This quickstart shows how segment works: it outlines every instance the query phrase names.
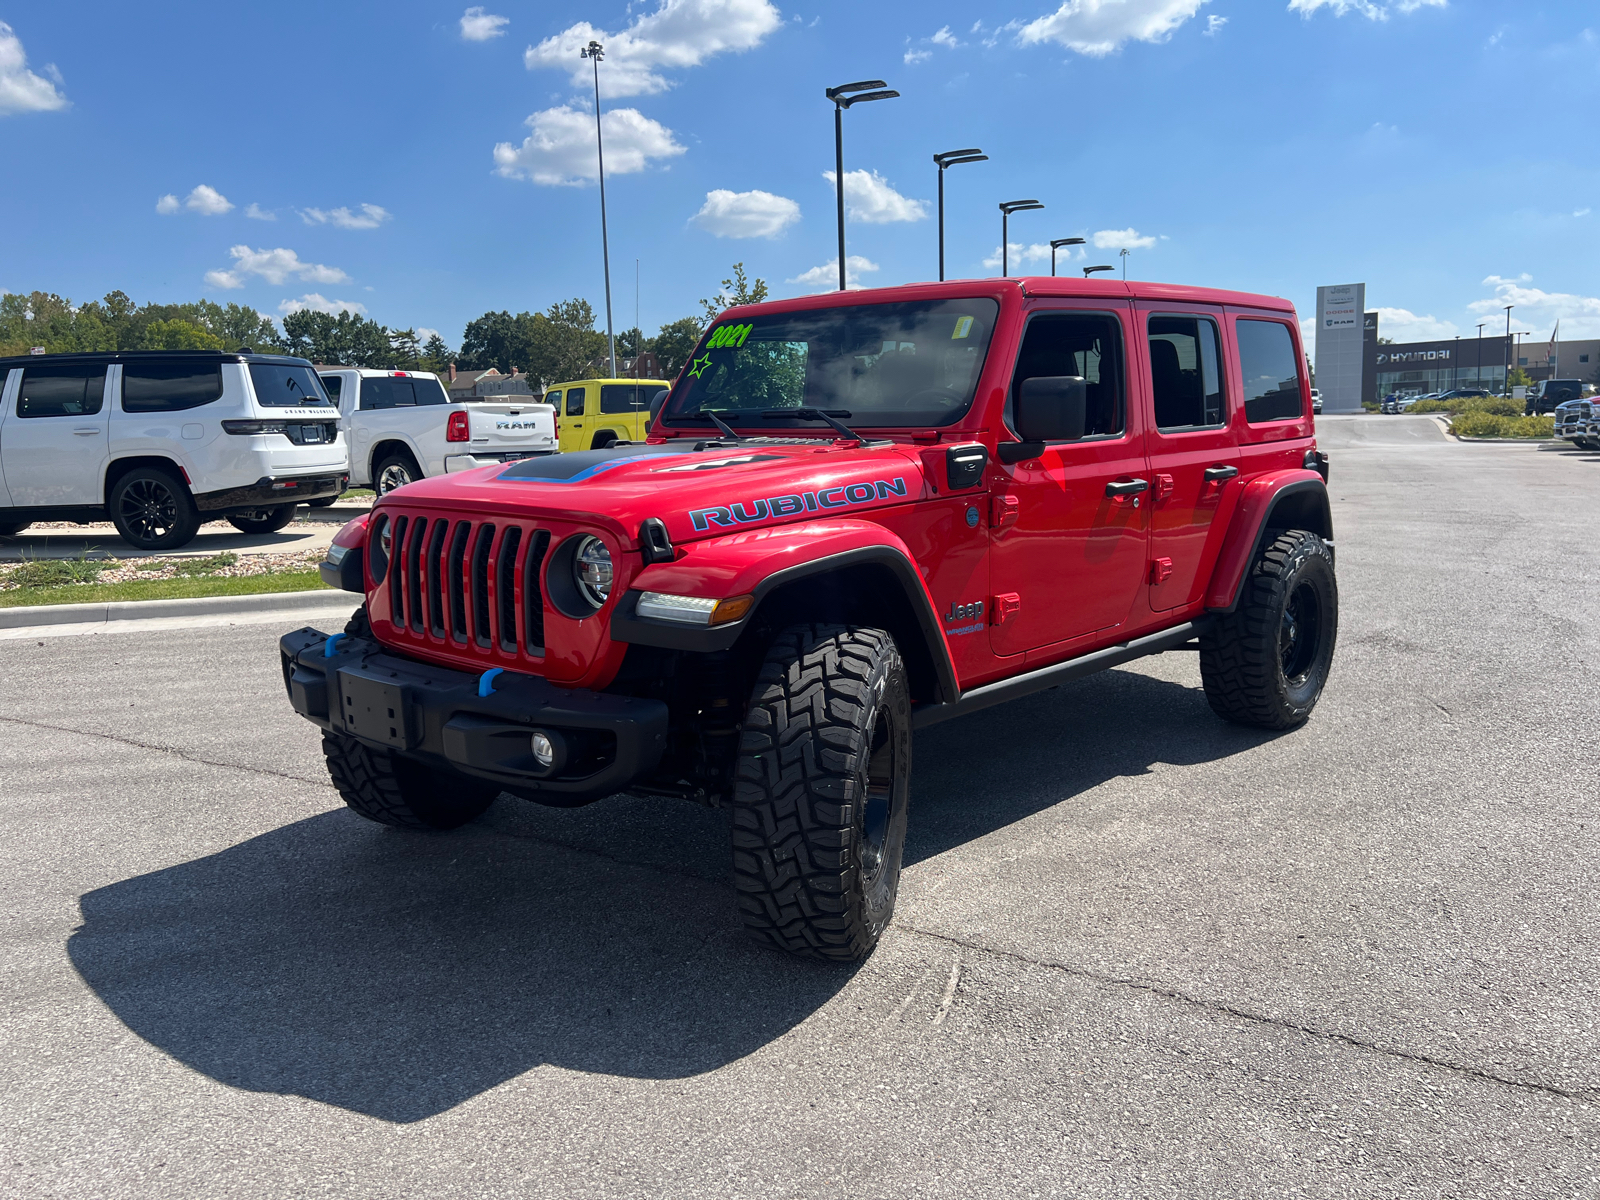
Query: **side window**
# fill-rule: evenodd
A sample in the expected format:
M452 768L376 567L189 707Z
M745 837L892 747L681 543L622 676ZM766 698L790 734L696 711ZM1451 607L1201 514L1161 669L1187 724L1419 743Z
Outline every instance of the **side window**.
M1080 376L1087 382L1086 437L1120 436L1125 430L1124 373L1119 321L1109 314L1039 314L1030 321L1019 353L1011 391L1012 398L1025 380L1035 377Z
M416 401L411 382L407 377L365 377L361 381L360 404L361 410L385 409L414 406Z
M30 367L23 368L23 378L17 402L17 417L24 418L93 415L102 409L106 367L102 364L93 366L58 364Z
M558 390L547 393L543 398L543 402L553 405L557 414L562 413L562 392Z
M180 360L143 360L124 363L123 369L122 410L131 413L154 413L187 410L213 402L222 396L223 384L220 363L187 362Z
M416 405L441 405L449 403L449 398L443 387L435 378L412 377L409 381L412 386Z
M1288 326L1278 322L1246 319L1239 319L1236 324L1244 391L1243 398L1247 421L1251 424L1298 418L1302 411L1299 370Z
M645 389L637 385L605 385L600 388L601 414L628 414L640 412L648 408L648 402L645 396Z
M1162 432L1221 426L1224 420L1223 392L1220 376L1220 340L1215 323L1203 317L1153 316L1149 319L1148 340L1152 372L1152 391L1156 424Z
M567 401L566 416L584 416L585 388L568 388L567 393Z
M342 385L343 380L341 376L335 375L319 376L329 397L336 407L342 407L341 401Z

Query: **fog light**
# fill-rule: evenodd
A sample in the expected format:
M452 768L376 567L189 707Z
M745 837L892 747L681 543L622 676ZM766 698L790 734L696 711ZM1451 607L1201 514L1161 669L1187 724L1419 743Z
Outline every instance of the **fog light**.
M531 736L530 750L536 761L543 767L548 769L554 765L556 757L556 748L550 736L543 731L534 731Z

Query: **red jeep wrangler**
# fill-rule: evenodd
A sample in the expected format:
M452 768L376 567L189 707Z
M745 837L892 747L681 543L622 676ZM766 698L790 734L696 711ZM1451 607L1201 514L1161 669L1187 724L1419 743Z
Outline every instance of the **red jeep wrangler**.
M1325 456L1317 450L1294 308L1271 297L1154 284L1031 278L916 285L763 304L725 312L657 407L648 442L529 460L415 483L386 496L338 535L323 577L366 598L343 635L304 629L281 639L284 677L294 708L321 727L331 779L352 809L376 822L416 829L448 829L476 817L502 791L550 805L581 805L623 790L731 807L733 873L742 921L761 940L799 954L853 960L871 951L893 913L906 828L912 731L1165 649L1198 648L1207 700L1224 719L1277 730L1302 724L1320 696L1334 651L1338 610Z

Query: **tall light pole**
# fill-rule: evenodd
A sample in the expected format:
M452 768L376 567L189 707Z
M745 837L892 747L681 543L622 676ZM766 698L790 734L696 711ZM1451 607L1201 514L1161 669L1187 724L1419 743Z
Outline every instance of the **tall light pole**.
M826 89L825 96L835 103L836 177L839 282L839 291L847 290L846 270L844 175L842 151L842 112L855 103L899 97L900 93L894 90L870 90L885 89L885 81L877 80L856 82Z
M938 168L938 243L939 281L945 280L944 227L944 188L943 177L945 169L949 166L968 162L985 161L989 158L978 147L935 154L933 158Z
M605 201L600 99L598 87L598 64L603 57L604 49L601 43L591 40L588 45L580 50L580 57L592 60L594 67L594 82L596 114L597 149L599 164L599 180L602 226L602 237L609 364L609 378L617 378L616 355L612 316L611 291L609 273L609 256Z
M1032 199L1001 202L998 206L1002 214L1002 277L1008 277L1008 217L1014 212L1041 209L1045 207L1041 202Z
M1125 247L1119 251L1119 255L1122 261L1122 278L1126 282L1127 260L1130 255L1129 249Z
M1474 383L1475 387L1481 388L1481 367L1482 345L1482 331L1487 322L1477 324L1478 335L1477 344L1477 363L1475 371L1475 378Z
M1050 242L1051 250L1051 274L1054 278L1057 272L1056 265L1056 256L1058 249L1067 246L1085 244L1085 239L1078 237L1055 239Z
M1510 397L1509 371L1510 367L1511 341L1510 325L1511 321L1510 314L1515 305L1509 305L1505 307L1506 317L1506 332L1505 353L1506 359L1504 380L1505 396Z
M1455 346L1452 359L1452 390L1457 390L1459 382L1458 376L1459 362L1459 344L1460 336L1455 334Z
M1095 273L1106 272L1112 272L1116 269L1113 265L1096 265L1082 268L1083 274L1086 279Z

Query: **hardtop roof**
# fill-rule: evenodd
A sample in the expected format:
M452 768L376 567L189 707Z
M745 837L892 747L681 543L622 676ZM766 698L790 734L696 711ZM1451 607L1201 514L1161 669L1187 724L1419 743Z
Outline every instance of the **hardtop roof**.
M115 362L162 358L184 358L233 362L287 364L312 366L309 360L294 356L233 351L193 350L120 350L19 355L0 358L0 366L27 365L42 362Z

